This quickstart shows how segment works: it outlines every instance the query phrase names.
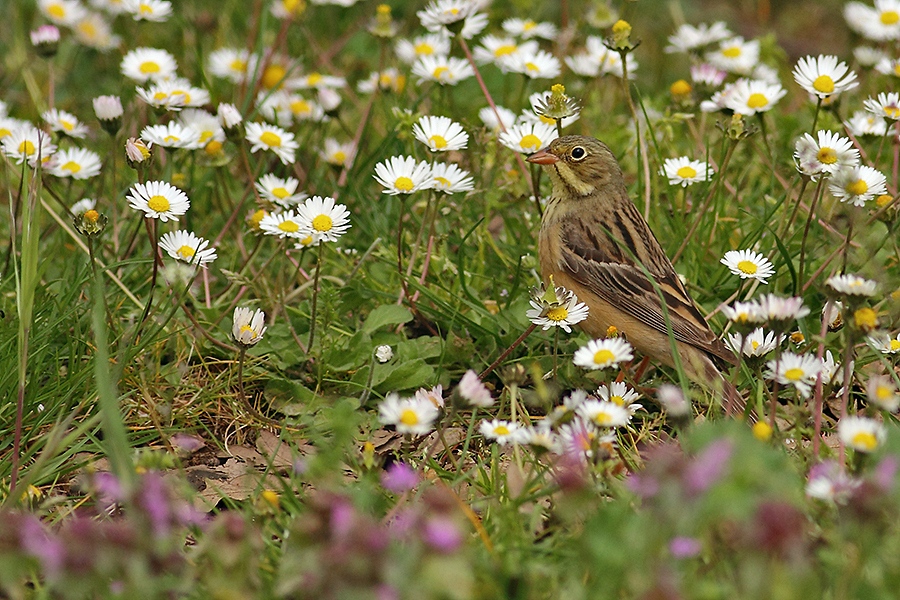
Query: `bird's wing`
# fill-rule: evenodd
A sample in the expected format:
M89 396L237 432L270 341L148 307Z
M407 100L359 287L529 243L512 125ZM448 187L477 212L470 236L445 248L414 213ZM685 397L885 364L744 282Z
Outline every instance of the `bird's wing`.
M562 243L559 265L569 276L606 302L664 334L668 334L667 317L675 339L706 351L733 364L737 360L710 328L688 294L658 243L643 220L624 220L615 216L602 223L596 219L568 218L559 223ZM655 287L648 274L652 275L659 290ZM641 244L635 244L635 238L640 238ZM662 299L665 303L666 311L662 308ZM593 228L586 221L593 222Z

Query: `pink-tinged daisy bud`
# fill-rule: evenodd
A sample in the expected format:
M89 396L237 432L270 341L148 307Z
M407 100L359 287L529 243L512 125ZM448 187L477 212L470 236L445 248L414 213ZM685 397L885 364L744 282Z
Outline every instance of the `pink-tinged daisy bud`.
M128 163L132 168L137 169L139 165L146 163L152 158L151 150L152 144L148 145L139 138L128 138L125 145L126 159Z
M60 31L55 25L43 25L30 32L30 37L32 44L39 55L44 58L51 58L56 54L60 37Z
M105 95L93 98L93 105L96 116L104 130L111 135L115 135L118 131L121 125L121 119L124 111L121 100L118 96L110 95Z

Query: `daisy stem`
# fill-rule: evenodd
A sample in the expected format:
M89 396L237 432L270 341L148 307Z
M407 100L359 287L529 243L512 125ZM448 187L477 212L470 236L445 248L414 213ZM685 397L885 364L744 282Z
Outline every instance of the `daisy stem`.
M844 326L845 339L845 345L843 361L843 388L841 397L840 412L840 420L842 421L846 418L848 413L849 395L851 385L853 350L854 342L852 328ZM843 465L845 461L845 448L843 442L839 438L839 461ZM848 320L851 316L850 311L845 309L844 322L848 324Z
M811 133L814 133L816 131L816 127L820 111L822 105L823 99L822 97L818 97L811 129Z
M778 404L779 382L781 358L781 348L779 344L776 348L776 353L774 373L775 374L771 399L770 402L769 415L768 419L770 428L774 431L776 423L776 413ZM776 330L776 339L779 334Z
M374 373L376 362L376 353L377 347L373 349L370 358L369 371L364 389L359 399L359 403L361 407L367 402L372 390L372 383L374 379Z
M317 310L317 301L319 290L319 284L320 276L324 255L324 250L325 244L320 242L314 278L313 291L310 314L310 333L307 346L308 350L312 350L315 337Z
M558 363L558 350L559 332L559 328L557 327L554 332L553 357L553 377L556 378L557 377Z
M481 74L468 45L465 39L459 34L457 37L469 63L473 70L479 86L486 100L493 111L497 120L500 129L505 133L507 130L504 124L494 101L486 86ZM529 176L529 172L522 157L519 153L515 153L515 158L520 169L525 177ZM535 200L537 209L539 216L543 217L543 210L536 195Z
M623 49L618 51L621 59L623 72L622 77L622 83L625 98L634 123L635 129L636 141L640 157L643 174L644 218L649 221L650 215L651 192L649 158L646 145L643 142L640 123L634 102L631 93L630 85L628 77L628 69L627 58L629 50Z
M244 387L243 378L243 370L246 352L246 348L242 345L240 345L238 371L238 382L239 396L242 404L247 404Z
M850 242L852 234L853 228L853 221L852 217L849 221L845 242L842 248L842 264L841 273L846 273L850 246Z
M478 407L473 407L469 422L467 429L466 435L460 455L458 460L458 464L465 464L466 457L473 437ZM457 480L454 484L466 478L466 472L458 470L457 474L459 478Z
M517 395L518 387L516 383L511 383L509 387L511 423L515 426L518 420L518 402ZM523 472L523 467L521 453L518 443L515 443L513 448L516 464L520 472Z
M156 224L157 220L145 216L145 222L152 247L153 265L147 302L146 304L136 331L133 337L136 341L139 334L150 312L157 279L159 265L161 260L158 254L158 241Z
M790 229L798 213L802 198L809 181L809 178L804 176L801 182L801 186L799 191L791 214L789 218L785 223L779 235L779 239L783 239ZM820 178L820 184L823 178Z
M895 135L893 149L892 177L893 189L896 192L898 184L898 169L900 169L900 119L894 123Z
M505 350L501 354L498 358L479 375L479 379L482 380L496 368L505 358L533 332L538 325L531 323L527 329Z
M816 380L814 399L814 408L813 412L814 422L814 434L812 442L813 448L813 456L818 459L821 439L822 422L823 412L823 381L821 369ZM821 321L821 325L817 353L817 359L820 365L824 357L825 349L825 340L828 329L828 322L827 315L823 312Z
M811 204L809 208L809 214L804 229L801 244L798 271L798 275L797 282L802 285L805 262L806 244L812 221L815 215L815 210L822 193L824 177L817 184L816 190ZM798 207L800 202L800 197L798 197Z

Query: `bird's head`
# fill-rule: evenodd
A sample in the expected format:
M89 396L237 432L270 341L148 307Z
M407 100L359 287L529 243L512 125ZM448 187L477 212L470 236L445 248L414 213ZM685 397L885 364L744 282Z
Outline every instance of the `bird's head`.
M571 135L557 138L545 149L529 156L526 160L543 166L551 178L554 190L554 196L573 197L587 196L611 184L622 185L622 173L617 161L608 147L597 139L583 136Z

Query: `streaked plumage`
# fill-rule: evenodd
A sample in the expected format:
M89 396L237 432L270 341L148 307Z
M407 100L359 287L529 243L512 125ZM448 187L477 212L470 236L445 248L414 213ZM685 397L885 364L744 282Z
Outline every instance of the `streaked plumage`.
M669 366L675 366L669 327L684 371L692 380L714 389L724 389L732 409L737 408L738 393L722 376L715 363L737 363L735 356L717 337L693 302L661 246L628 195L620 167L608 147L596 139L580 136L566 136L557 139L545 150L529 157L529 161L542 165L551 178L553 191L543 218L539 241L542 277L574 291L590 308L589 318L578 326L594 337L603 337L611 325L616 327L640 352Z

